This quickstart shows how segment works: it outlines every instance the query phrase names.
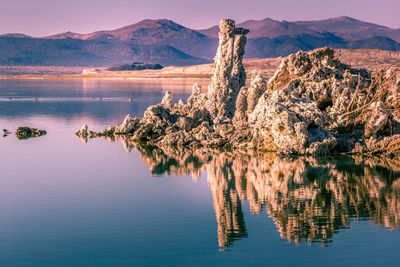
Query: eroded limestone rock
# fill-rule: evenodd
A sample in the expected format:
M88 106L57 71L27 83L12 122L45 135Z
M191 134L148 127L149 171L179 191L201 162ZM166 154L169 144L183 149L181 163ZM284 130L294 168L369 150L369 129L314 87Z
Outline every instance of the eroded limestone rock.
M161 105L162 103L165 107L170 108L172 107L174 103L173 100L172 95L170 91L166 91L166 93L162 100Z
M367 121L365 127L365 137L369 138L375 135L387 124L389 117L389 116L388 112L384 110L384 106L382 102L378 101L371 105L372 110L371 115Z
M376 139L376 134L387 135L390 131L384 128L394 123L388 121L392 116L387 112L397 110L393 100L400 87L395 82L395 73L399 73L399 70L379 75L369 73L365 70L353 69L334 58L333 50L329 48L322 48L306 53L301 51L284 59L274 76L268 82L267 89L257 104L254 110L249 116L249 123L253 130L253 143L260 149L272 150L287 154L320 154L346 152L353 152L362 153L370 151L373 146L368 147L367 143L376 144L381 138ZM385 83L388 79L392 79L389 86ZM367 140L374 136L375 140ZM387 74L386 78L382 78Z
M246 113L248 116L251 112L252 113L258 102L263 93L267 90L267 83L263 77L259 74L255 74L251 81L251 85L248 90L247 99L247 109Z
M306 150L310 143L323 141L326 138L332 137L324 126L327 122L328 118L317 106L315 102L304 98L297 99L291 95L291 91L287 88L283 90L277 90L269 95L263 95L255 109L249 118L249 122L253 130L253 140L259 149L271 151L277 151L281 153L288 154L296 153L305 154Z
M400 69L393 68L372 73L362 69L354 69L336 59L331 48L322 48L307 52L300 51L283 59L275 74L268 82L260 75L254 74L249 88L245 87L246 76L242 63L248 30L237 28L232 20L223 19L220 24L219 45L215 61L215 71L206 94L201 92L201 88L197 83L193 85L192 93L185 105L182 100L175 104L171 92L167 91L160 104L148 107L142 118L132 118L129 114L122 124L109 127L99 132L90 132L91 137L101 136L114 137L122 134L127 141L142 141L156 146L219 147L245 149L253 148L277 152L281 154L316 154L320 155L343 152L360 153L371 152L375 153L400 151L400 104L398 100L400 91Z
M247 122L248 117L247 119L248 112L247 114L248 108L248 89L244 87L242 87L237 98L236 103L236 110L234 115L233 122L236 124L244 123Z
M219 41L219 45L215 59L215 70L208 91L208 99L206 103L206 107L213 118L224 116L230 118L234 118L236 99L241 88L245 85L246 75L242 62L246 41L246 35L249 31L242 28L236 28L234 20L226 19L222 19L220 23Z
M195 83L192 88L192 93L187 102L190 108L193 109L198 109L202 107L204 108L204 106L207 100L207 94L201 94L201 88L199 84L197 83Z

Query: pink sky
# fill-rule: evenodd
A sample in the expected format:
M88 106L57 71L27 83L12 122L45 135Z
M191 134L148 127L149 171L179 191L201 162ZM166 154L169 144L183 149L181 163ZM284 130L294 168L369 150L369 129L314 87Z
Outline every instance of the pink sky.
M313 20L340 16L344 15L394 28L400 28L400 4L399 0L301 0L232 0L228 1L208 0L80 0L1 0L0 7L0 34L7 33L23 33L34 36L44 36L67 31L82 33L88 33L98 30L109 30L135 23L143 19L149 18L153 19L168 18L185 26L196 29L206 28L216 24L222 16L232 18L240 22L249 19L260 19L268 17L278 20Z

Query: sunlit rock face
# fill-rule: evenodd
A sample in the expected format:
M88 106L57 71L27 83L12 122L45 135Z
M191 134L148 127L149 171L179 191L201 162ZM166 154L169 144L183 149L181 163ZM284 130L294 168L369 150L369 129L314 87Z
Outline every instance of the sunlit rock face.
M397 96L400 89L400 70L395 68L372 73L364 69L354 69L335 58L333 49L327 48L321 48L308 52L300 51L283 59L274 76L268 82L266 91L260 98L252 113L248 116L249 123L253 130L252 136L254 145L262 150L276 151L282 154L324 154L346 152L360 153L369 152L391 152L399 150L400 135L398 115L399 111Z
M265 211L274 221L281 237L295 243L332 242L335 234L341 229L351 227L351 219L368 219L372 222L390 229L400 227L400 161L396 159L369 157L347 157L318 159L311 157L305 157L289 159L276 157L273 153L257 154L249 154L202 149L193 150L187 149L162 149L140 145L121 139L127 150L136 149L140 152L142 161L148 165L153 175L186 175L193 174L194 179L199 179L201 173L206 173L209 186L212 193L217 223L218 244L222 247L231 246L236 239L246 237L248 233L245 223L241 202L247 200L250 204L250 212L257 214Z
M226 19L222 19L220 23L219 42L217 53L215 57L215 68L213 77L208 90L208 99L206 103L206 107L213 118L225 117L233 119L235 111L235 105L237 96L241 88L245 85L246 75L242 62L246 41L246 35L249 31L242 28L236 28L234 20Z
M248 127L248 118L255 108L260 98L267 89L267 83L263 77L260 74L254 73L251 78L251 84L249 88L243 87L241 88L238 96L236 102L236 109L233 120L234 125L238 128Z
M306 53L302 51L284 58L274 76L268 81L267 90L261 97L249 118L249 122L254 130L254 141L261 149L277 151L286 154L294 153L301 154L326 154L333 150L338 151L336 137L331 128L334 124L333 117L345 112L357 87L366 88L370 83L368 72L353 69L334 58L334 51L329 48L322 48ZM361 101L355 101L354 105L358 107Z

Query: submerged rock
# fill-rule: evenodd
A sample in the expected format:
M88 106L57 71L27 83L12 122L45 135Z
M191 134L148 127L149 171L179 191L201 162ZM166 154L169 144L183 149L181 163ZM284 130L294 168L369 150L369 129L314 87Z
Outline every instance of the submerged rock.
M16 132L16 135L18 139L25 139L39 137L45 135L46 135L47 132L44 130L40 130L36 128L24 127L19 127Z

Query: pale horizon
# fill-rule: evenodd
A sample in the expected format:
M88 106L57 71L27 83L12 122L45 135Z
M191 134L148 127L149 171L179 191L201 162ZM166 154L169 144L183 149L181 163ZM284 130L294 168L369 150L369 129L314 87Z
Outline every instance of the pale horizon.
M167 3L159 0L138 1L116 0L111 3L105 0L92 1L88 0L62 0L58 1L42 0L35 1L25 0L3 0L2 7L0 11L0 34L19 33L35 37L42 37L69 31L84 34L91 33L96 31L117 29L147 19L168 19L187 27L194 29L203 29L211 27L217 24L221 18L226 17L232 18L239 23L248 20L260 20L268 17L280 21L318 20L344 16L350 17L363 21L381 25L394 29L400 29L400 22L396 17L400 10L400 6L396 0L386 0L378 1L341 0L335 1L334 5L320 3L329 1L305 0L300 3L292 0L277 1L260 1L256 0L240 1L236 0L228 1L221 1L214 3L210 0L204 0L200 3L192 1L172 0Z

